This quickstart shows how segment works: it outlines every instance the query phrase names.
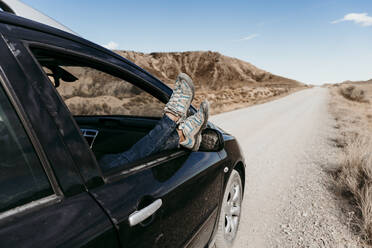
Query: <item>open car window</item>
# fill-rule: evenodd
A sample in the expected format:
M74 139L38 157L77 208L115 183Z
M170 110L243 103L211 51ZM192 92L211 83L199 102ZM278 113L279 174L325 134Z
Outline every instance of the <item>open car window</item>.
M29 47L32 53L52 85L56 90L70 111L97 160L100 165L101 159L106 155L118 154L128 150L154 127L162 115L165 104L144 89L151 91L151 85L140 85L141 81L116 69L109 66L103 65L98 62L65 53L60 53L43 49ZM135 161L128 166L124 164L116 168L120 170L137 166L152 158L146 158L142 161ZM104 177L106 172L101 167Z
M149 117L160 117L165 104L150 94L125 80L114 76L77 60L65 58L40 49L32 49L35 56L56 89L73 115L88 115L92 116L97 115L119 115Z

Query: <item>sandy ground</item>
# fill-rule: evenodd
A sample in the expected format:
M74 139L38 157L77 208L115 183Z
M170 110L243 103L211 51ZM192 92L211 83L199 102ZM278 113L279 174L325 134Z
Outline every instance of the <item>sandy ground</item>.
M330 139L334 136L334 121L328 113L329 91L325 88L314 88L297 92L286 97L268 103L217 115L210 118L213 122L237 137L242 147L246 160L246 188L244 196L242 217L237 239L233 248L249 247L358 247L356 239L348 230L348 211L342 208L342 200L332 192L332 183L327 171L336 164L339 152Z

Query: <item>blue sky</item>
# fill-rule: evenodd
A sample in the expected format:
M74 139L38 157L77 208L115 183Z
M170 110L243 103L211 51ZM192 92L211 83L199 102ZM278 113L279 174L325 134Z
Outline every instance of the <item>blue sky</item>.
M247 61L267 71L311 84L335 83L346 80L364 80L372 78L372 0L316 0L312 1L294 0L227 1L211 0L168 1L160 0L155 1L91 0L24 0L22 1L50 16L75 31L85 38L102 45L110 44L112 48L145 52L162 51L182 51L211 50Z

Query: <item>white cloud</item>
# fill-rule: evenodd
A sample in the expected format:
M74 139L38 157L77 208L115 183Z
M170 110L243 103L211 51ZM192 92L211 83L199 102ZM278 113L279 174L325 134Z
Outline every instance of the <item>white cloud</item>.
M244 37L238 40L239 41L244 41L253 39L259 36L259 34L251 34L251 35Z
M359 24L363 26L372 26L372 17L367 14L369 13L350 13L346 15L341 19L333 21L330 23L334 24L346 21L352 21L357 24Z
M104 45L103 46L108 49L113 50L117 49L119 45L115 42L114 41L110 41L108 44Z

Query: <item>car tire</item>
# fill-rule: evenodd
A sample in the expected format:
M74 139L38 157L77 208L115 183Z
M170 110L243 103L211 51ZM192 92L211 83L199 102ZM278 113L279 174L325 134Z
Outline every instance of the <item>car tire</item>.
M215 248L231 248L236 238L240 220L241 212L241 205L243 197L242 193L243 193L242 183L240 175L237 170L233 170L229 178L224 194L220 212L220 216L218 224L218 229L215 238Z

